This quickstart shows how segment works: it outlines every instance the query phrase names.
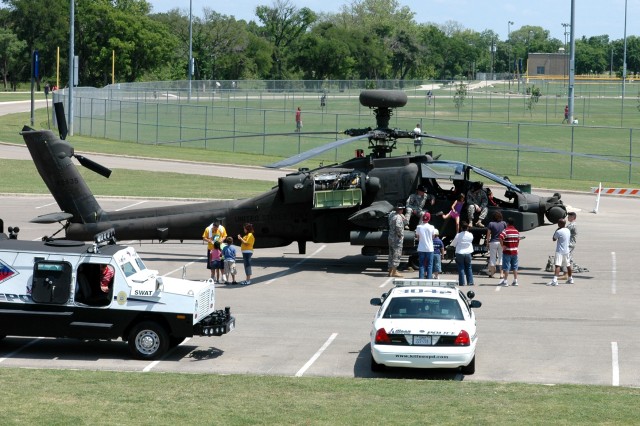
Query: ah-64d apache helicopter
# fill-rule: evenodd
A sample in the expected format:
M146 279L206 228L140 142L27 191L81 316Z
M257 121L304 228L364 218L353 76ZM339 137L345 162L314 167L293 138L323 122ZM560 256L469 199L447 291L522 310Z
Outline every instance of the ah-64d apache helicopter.
M69 143L49 130L38 131L25 127L22 134L38 171L63 212L40 216L31 221L41 223L61 223L67 239L90 240L100 232L114 227L118 239L160 240L199 240L205 227L215 218L221 219L231 236L240 231L245 222L253 223L256 235L256 248L285 246L297 241L300 254L305 253L307 240L318 243L348 242L362 247L361 252L365 255L386 254L388 249L388 215L398 202L403 202L423 184L435 201L429 208L432 212L448 211L458 192L466 193L473 181L482 180L495 187L504 188L504 199L496 199L498 207L491 207L487 218L491 218L493 209L500 209L505 219L512 216L519 231L527 231L544 224L546 219L554 224L567 213L559 196L547 198L527 193L508 180L483 169L460 162L436 160L429 155L408 155L390 156L399 138L415 138L413 132L388 128L393 109L406 105L407 95L402 91L368 90L360 94L360 103L373 110L377 124L376 128L350 129L345 132L350 138L333 142L268 166L273 167L287 167L344 144L367 138L371 152L367 155L360 149L356 157L342 163L310 170L302 169L280 178L272 190L248 199L204 202L176 206L107 212L101 208L72 161L73 156L83 165L108 178L110 170L76 153ZM432 224L442 229L441 235L446 241L455 235L455 223L443 223L441 218L433 216ZM404 254L415 256L414 230L405 230ZM438 138L453 143L469 143L467 139ZM485 232L483 227L475 230L478 239ZM421 134L429 139L436 136Z

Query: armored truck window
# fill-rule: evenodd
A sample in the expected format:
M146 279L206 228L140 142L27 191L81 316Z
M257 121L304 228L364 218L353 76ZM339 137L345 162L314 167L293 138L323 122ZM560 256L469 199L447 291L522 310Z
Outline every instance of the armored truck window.
M71 284L72 268L70 264L66 262L37 261L34 266L34 270L32 288L32 299L37 303L64 304L69 298L71 291Z
M101 281L103 277L103 271L105 267L111 268L112 273L114 268L106 264L84 263L78 266L77 275L77 281L75 297L76 302L92 306L107 306L110 302L112 290L113 277L110 278L107 291L103 290L101 285Z

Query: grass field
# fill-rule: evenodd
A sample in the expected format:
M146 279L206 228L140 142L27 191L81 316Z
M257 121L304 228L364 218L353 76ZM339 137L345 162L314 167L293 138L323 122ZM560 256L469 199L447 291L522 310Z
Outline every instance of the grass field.
M550 424L557 425L637 425L639 410L637 406L640 389L568 385L548 386L511 383L492 383L393 379L301 378L268 376L114 372L1 369L3 381L21 385L0 387L0 421L3 425L24 424L57 424L92 425L96 424L147 425L191 424L198 425L422 425L430 424L445 425L471 424L476 425Z
M640 115L636 85L630 85L624 107L614 91L586 92L575 101L575 116L582 123L577 126L561 125L566 97L542 96L537 103L530 103L528 96L503 90L483 88L469 93L460 109L455 109L451 87L436 90L431 106L427 102L423 92L408 90L409 100L405 107L396 110L389 126L412 131L418 121L428 134L477 139L471 146L452 145L437 139L428 139L425 149L449 159L468 162L511 176L590 180L589 186L595 186L600 181L638 185L640 181L640 170L637 153L640 148L640 137L635 136ZM344 129L375 126L375 120L368 108L361 107L355 93L329 93L326 109L319 106L320 93L266 93L252 94L239 91L195 96L188 103L165 96L148 103L125 100L83 99L76 125L79 134L116 140L127 140L146 145L167 145L201 149L214 152L216 156L234 158L238 154L274 157L287 157L344 137ZM300 165L310 168L351 158L355 149L368 149L365 139L330 151ZM303 134L294 134L294 111L298 105L303 109ZM398 142L398 152L412 151L412 141L405 139ZM541 149L553 149L564 153L534 152ZM508 145L487 144L483 141L501 142ZM589 158L594 155L606 158L612 161ZM554 94L560 89L548 89Z

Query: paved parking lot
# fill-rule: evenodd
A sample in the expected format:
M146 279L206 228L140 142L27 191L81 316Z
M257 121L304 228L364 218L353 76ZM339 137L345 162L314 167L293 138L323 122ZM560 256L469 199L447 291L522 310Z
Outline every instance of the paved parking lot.
M369 368L369 327L376 308L369 305L369 299L378 296L390 286L390 279L385 276L386 259L360 256L359 248L344 244L307 244L307 255L297 254L297 246L257 250L254 256L254 277L250 286L217 286L217 307L230 306L237 321L236 331L221 337L189 339L158 362L132 361L123 342L79 342L74 340L9 337L0 342L0 367L62 368L141 371L167 371L300 376L449 378L455 380L487 380L541 383L579 383L605 385L640 386L640 366L637 361L640 345L638 336L640 315L636 306L640 289L634 278L640 250L635 242L638 234L636 218L638 201L634 198L603 198L598 214L589 213L595 204L595 196L588 194L564 194L563 200L577 210L579 231L576 262L590 271L577 274L575 285L545 286L551 275L543 270L555 246L551 239L555 226L550 225L527 233L521 244L519 287L497 287L497 280L478 275L474 292L483 305L477 312L480 334L475 375L464 377L455 374L409 371L371 372ZM186 278L198 280L209 277L204 262L205 246L198 241L157 244L121 241L134 245L150 268L160 270L161 275L181 276L186 265ZM50 196L2 196L0 215L6 226L20 226L20 239L37 239L55 232L55 226L28 224L29 218L58 210ZM165 202L110 198L99 200L106 210L125 209L129 206L150 207L179 201Z

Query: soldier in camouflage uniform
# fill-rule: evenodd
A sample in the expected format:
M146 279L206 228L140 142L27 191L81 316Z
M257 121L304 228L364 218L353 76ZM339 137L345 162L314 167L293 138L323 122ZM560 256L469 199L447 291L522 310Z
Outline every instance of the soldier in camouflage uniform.
M402 203L398 203L395 212L391 212L389 216L389 227L388 240L389 246L388 269L388 276L393 277L402 277L402 275L398 273L397 268L399 268L402 251L404 236L404 228L407 222L403 213L404 207Z
M418 185L416 193L410 195L406 202L406 208L405 219L408 225L410 221L412 214L418 216L416 217L421 218L425 211L425 204L434 204L435 200L432 196L429 196L426 192L426 188L422 185Z

